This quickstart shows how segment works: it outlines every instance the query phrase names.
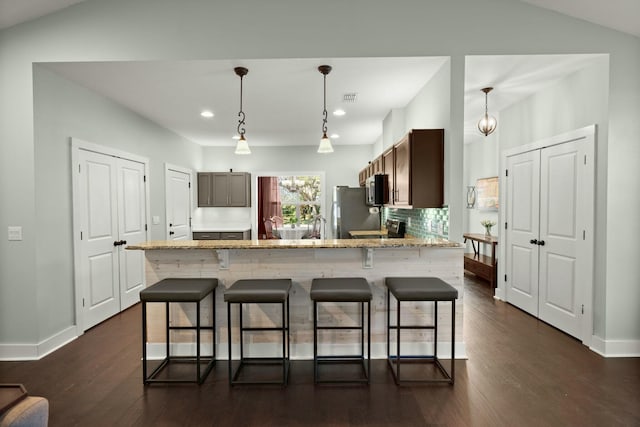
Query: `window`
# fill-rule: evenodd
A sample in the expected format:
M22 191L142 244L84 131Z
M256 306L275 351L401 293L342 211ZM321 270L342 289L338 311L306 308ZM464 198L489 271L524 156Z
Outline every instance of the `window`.
M321 181L320 176L280 176L278 180L280 191L282 206L282 216L284 224L312 224L315 217L321 213Z

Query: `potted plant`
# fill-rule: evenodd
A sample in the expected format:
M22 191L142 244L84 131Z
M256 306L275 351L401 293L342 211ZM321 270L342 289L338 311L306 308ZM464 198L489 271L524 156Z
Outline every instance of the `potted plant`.
M491 228L497 223L494 221L485 219L480 222L481 224L485 229L485 236L489 237L490 235L491 237Z

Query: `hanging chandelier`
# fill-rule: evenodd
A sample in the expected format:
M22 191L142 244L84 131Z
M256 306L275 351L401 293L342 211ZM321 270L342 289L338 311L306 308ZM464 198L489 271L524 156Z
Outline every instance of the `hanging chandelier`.
M235 150L235 154L244 155L251 154L251 151L245 138L245 114L243 110L243 77L248 73L248 69L243 67L237 67L233 70L240 78L240 110L238 114L239 120L237 129L239 137Z
M487 87L480 90L485 93L485 113L483 117L479 120L478 124L478 128L483 135L487 136L494 132L497 126L497 120L492 116L488 116L488 110L487 103L488 93L494 89L491 87Z
M323 119L322 132L323 132L317 152L320 153L330 153L334 151L330 140L327 134L327 117L328 115L326 107L326 77L332 69L332 67L328 65L322 65L317 68L322 75L323 73L324 83L324 87L323 94L324 98L323 107Z

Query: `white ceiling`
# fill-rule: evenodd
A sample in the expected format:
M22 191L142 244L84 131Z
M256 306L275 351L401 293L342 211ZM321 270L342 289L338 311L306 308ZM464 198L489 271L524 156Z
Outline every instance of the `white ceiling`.
M491 87L495 89L488 94L488 110L490 115L494 115L505 108L541 90L566 76L592 64L596 61L606 56L602 54L576 54L572 55L521 55L467 56L465 60L465 98L464 102L465 138L465 144L484 138L477 128L477 122L484 113L485 94L480 90L485 87Z
M67 78L106 96L120 104L192 141L204 145L218 146L235 144L232 138L237 132L240 90L240 80L233 70L237 65L249 68L243 84L243 109L246 114L246 137L251 146L316 145L322 135L323 76L316 68L324 63L334 68L327 77L327 89L328 131L340 135L335 144L371 144L382 134L382 120L392 108L404 108L447 60L443 57L413 57L404 58L285 59L222 61L67 63L48 63L43 65ZM357 93L355 103L343 103L343 94ZM216 116L205 120L199 114L204 108L212 111ZM346 116L336 117L331 114L337 107L346 111Z
M0 30L47 15L85 0L0 0Z
M390 109L404 107L447 59L441 58L345 58L333 59L154 62L67 63L45 64L48 68L100 93L186 138L204 145L234 145L230 137L236 133L239 103L239 78L232 72L235 66L245 66L250 70L244 81L244 110L246 114L247 138L251 145L295 145L316 144L321 133L322 117L322 77L316 66L326 63L335 67L327 78L328 110L341 106L348 112L342 118L329 115L328 132L340 134L336 144L371 144L381 135L381 121ZM489 96L490 111L498 111L594 60L595 55L537 55L533 56L467 56L465 86L465 142L478 135L474 125L484 108L484 94L479 90L488 85L496 88ZM521 0L534 5L554 10L640 36L640 0ZM40 17L84 0L0 0L0 29ZM357 103L343 105L341 98L346 92L357 92ZM199 116L200 109L210 108L216 115L213 119L205 120Z
M552 10L587 21L640 37L640 0L519 0L536 6Z
M511 0L515 1L522 1L543 8L554 10L558 12L640 37L640 0ZM24 22L46 15L83 1L85 0L0 0L0 30Z
M382 121L391 109L405 107L448 59L441 57L412 57L402 58L278 59L230 61L190 61L47 63L41 65L120 104L187 139L205 146L233 146L232 137L237 134L240 81L232 68L242 65L250 70L243 82L243 109L246 114L246 136L251 146L316 145L321 135L323 92L323 77L317 69L318 65L329 64L334 68L327 77L328 133L340 135L333 141L335 145L371 144L382 135ZM501 56L467 56L465 67L465 143L482 138L476 128L477 121L484 111L484 95L480 89L487 86L496 88L489 94L489 109L493 114L591 63L602 55L505 55ZM343 94L356 93L358 99L353 103L343 102ZM212 119L202 118L199 114L205 108L216 114ZM332 116L331 111L341 107L347 114L341 117Z

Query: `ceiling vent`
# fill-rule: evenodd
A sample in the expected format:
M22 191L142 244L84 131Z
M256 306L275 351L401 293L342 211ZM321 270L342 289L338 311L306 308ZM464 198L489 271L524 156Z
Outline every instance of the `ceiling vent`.
M356 101L357 93L345 93L343 96L343 102L348 103L353 103Z

